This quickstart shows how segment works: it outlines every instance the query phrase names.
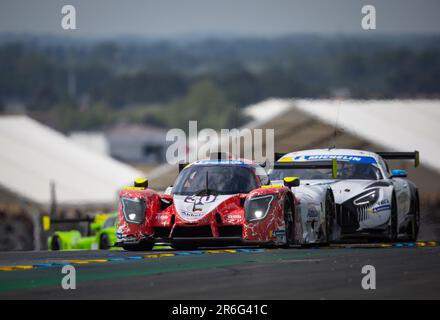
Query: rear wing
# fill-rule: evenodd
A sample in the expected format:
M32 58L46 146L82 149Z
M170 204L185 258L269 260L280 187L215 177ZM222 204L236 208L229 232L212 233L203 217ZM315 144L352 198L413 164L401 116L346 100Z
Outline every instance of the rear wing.
M68 224L83 223L87 223L87 236L91 236L91 224L96 220L92 217L88 216L84 218L66 218L58 219L52 218L49 216L43 216L43 227L44 231L49 231L51 227L51 225Z
M333 178L336 179L337 177L337 168L338 164L336 159L331 160L333 161L308 161L286 162L276 162L274 166L274 169L331 169Z
M416 168L419 166L420 162L420 158L419 151L416 151L412 152L375 152L385 160L414 160L414 164Z
M70 224L87 223L87 234L90 235L92 230L91 228L93 223L101 224L105 222L112 214L102 213L104 214L97 214L93 216L88 216L81 218L52 218L49 216L43 216L43 228L45 231L49 231L51 224L55 225Z
M94 218L90 217L86 217L84 218L74 218L56 219L50 219L51 223L56 224L63 224L76 223L80 223L84 222L88 223L92 223L94 222Z

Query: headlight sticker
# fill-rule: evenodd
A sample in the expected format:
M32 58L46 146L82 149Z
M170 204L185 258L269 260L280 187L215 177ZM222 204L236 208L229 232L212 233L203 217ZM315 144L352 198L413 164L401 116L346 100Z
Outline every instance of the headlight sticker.
M383 211L392 209L390 205L381 205L370 209L370 212L373 213L377 213Z
M372 189L374 190L369 190L360 195L352 201L355 206L370 206L374 204L375 204L379 197L379 189Z
M130 223L137 224L141 224L144 220L145 216L146 204L144 200L143 199L135 198L129 198L123 197L125 198L121 198L122 208L124 215L125 220Z
M274 194L269 194L271 195L266 195L254 197L247 200L245 204L245 210L246 220L249 221L263 220L267 215L270 209L272 201L274 200Z

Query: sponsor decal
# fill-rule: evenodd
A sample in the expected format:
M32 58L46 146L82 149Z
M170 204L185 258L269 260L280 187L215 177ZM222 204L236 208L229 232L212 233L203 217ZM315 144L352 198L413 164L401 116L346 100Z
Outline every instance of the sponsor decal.
M278 229L271 231L270 237L274 237L279 241L285 241L285 236L286 234L285 229Z
M307 216L310 218L315 218L319 216L319 214L318 210L314 207L310 207L308 210L308 212Z
M198 205L203 205L207 203L212 203L216 201L217 197L216 195L202 196L203 197L199 196L191 195L190 196L186 196L186 197L184 200L185 203L190 203Z
M231 214L224 216L227 218L225 219L232 220L240 219L243 217L239 214Z
M169 216L164 214L165 215L157 215L157 220L160 221L166 220L170 217Z
M202 211L198 212L182 211L181 210L180 214L184 219L191 220L196 220L203 217L205 215Z
M366 156L342 155L327 155L323 154L325 155L300 155L293 157L292 161L310 161L331 160L335 159L338 161L342 161L356 163L360 163L375 164L376 160L372 157Z
M276 229L278 230L274 230L272 233L273 236L277 237L284 236L285 234L285 230L283 229Z
M389 205L381 205L370 209L370 213L373 214L381 212L386 210L390 210L391 208L391 206Z
M187 221L192 222L196 221L202 218L217 207L221 203L233 196L234 195L220 195L198 196L190 195L192 196L175 196L174 201L176 210L180 217Z

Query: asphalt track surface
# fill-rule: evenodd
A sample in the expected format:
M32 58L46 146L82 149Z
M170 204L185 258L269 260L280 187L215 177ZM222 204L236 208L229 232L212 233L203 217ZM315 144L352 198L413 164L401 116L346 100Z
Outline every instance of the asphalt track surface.
M150 252L99 251L43 252L0 252L0 299L195 299L440 299L440 246L434 242L421 243L336 246L311 248L267 249L243 249L180 251L165 250ZM64 264L75 265L77 282L76 290L63 290L60 281L65 275L61 271ZM364 290L360 284L364 276L361 272L364 265L373 265L376 270L376 290Z

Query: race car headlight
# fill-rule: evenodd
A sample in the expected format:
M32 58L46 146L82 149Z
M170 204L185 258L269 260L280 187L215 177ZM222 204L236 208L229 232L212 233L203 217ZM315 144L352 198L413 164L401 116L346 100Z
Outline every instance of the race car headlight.
M355 199L353 200L353 204L356 206L370 206L372 205L378 200L379 196L379 190L377 189L372 189L374 190L369 190L363 193Z
M129 223L137 224L141 224L144 221L145 215L146 204L144 200L135 198L121 198L122 208L125 220Z
M259 196L248 199L245 202L245 215L246 221L252 221L261 220L265 218L270 208L270 206L274 198L274 195L265 195L263 196Z

